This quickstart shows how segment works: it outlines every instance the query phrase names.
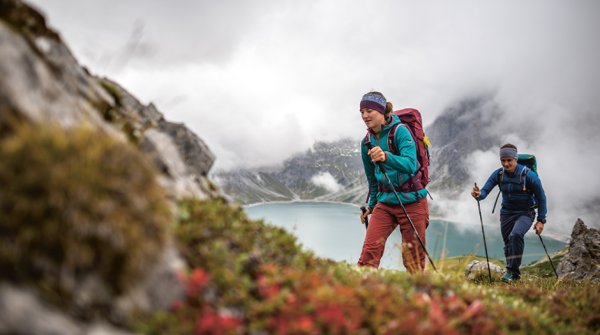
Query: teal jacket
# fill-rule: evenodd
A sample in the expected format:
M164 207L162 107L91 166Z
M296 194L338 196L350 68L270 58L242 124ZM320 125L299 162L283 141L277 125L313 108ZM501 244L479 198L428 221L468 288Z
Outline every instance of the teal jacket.
M395 124L402 123L396 115L392 115L391 120L383 127L378 140L373 133L369 133L370 139L373 146L379 146L387 155L387 159L383 164L385 170L395 188L399 188L403 184L417 172L418 166L415 143L408 129L401 125L397 127L394 140L399 155L395 155L388 149L388 136L389 132ZM361 143L361 154L364 167L369 186L369 192L368 207L373 208L377 202L380 202L392 205L399 205L398 200L392 191L388 181L387 181L378 165L372 162L368 153L364 138ZM397 192L403 204L407 204L412 203L427 196L427 191L425 188L415 192Z

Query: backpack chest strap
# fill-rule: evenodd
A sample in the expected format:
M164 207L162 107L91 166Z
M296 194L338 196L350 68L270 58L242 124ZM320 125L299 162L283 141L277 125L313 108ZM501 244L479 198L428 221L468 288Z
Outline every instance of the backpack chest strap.
M523 167L523 168L519 174L518 182L515 177L504 177L505 171L500 169L499 174L499 186L501 186L507 184L513 184L521 186L524 192L527 191L527 173L531 170L527 167Z

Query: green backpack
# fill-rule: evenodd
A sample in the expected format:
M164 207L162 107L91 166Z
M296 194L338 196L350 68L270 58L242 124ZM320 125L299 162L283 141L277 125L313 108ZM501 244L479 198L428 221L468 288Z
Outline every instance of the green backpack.
M537 164L535 155L531 154L518 154L518 156L517 163L526 166L530 169L537 174Z

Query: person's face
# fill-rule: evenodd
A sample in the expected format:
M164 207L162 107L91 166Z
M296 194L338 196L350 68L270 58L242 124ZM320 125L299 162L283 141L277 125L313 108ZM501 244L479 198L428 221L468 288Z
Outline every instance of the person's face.
M375 129L382 126L385 122L385 116L381 113L375 110L364 108L360 110L361 116L363 120L367 127L371 129Z
M511 173L515 171L517 164L517 160L513 157L502 157L501 159L501 163L503 167L507 172Z

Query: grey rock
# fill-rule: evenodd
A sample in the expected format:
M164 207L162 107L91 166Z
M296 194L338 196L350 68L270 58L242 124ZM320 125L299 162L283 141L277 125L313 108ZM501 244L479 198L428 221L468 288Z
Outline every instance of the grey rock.
M474 260L469 263L465 269L465 276L470 280L474 280L483 276L488 277L488 269L487 262L480 261ZM495 273L496 274L503 274L504 270L502 267L490 261L489 266L493 277Z
M78 124L91 124L108 132L117 133L103 122L99 114L90 103L83 98L69 94L70 88L68 84L61 81L55 72L64 70L57 66L58 70L51 68L49 64L53 64L39 56L28 42L2 21L0 21L0 83L0 120L2 124L9 122L8 115L41 123L51 122L64 126L72 126ZM93 90L94 88L86 87Z
M148 154L153 158L155 163L163 173L163 175L160 180L161 184L168 190L171 197L178 199L188 197L205 198L209 190L199 183L195 175L188 172L189 170L184 161L177 146L172 137L167 134L156 129L150 129L144 133L143 139L140 143L140 149Z
M102 335L106 334L117 335L126 335L131 333L100 321L88 324L70 317L61 311L40 301L36 295L31 290L7 284L0 284L0 333L4 334L59 335Z
M171 137L177 147L178 151L184 162L188 173L198 176L207 176L209 171L213 164L215 159L214 155L209 150L207 145L194 133L182 124L164 121L159 124L158 129Z
M557 268L557 272L560 278L564 278L574 280L588 280L594 282L600 283L600 230L587 227L581 219L578 219L573 228L569 244L568 251L558 264Z
M52 308L44 306L31 292L8 285L2 284L0 287L0 333L5 334L63 334L67 335L72 334L82 334L83 331L81 327L58 311Z
M156 127L161 120L165 120L163 114L158 111L154 105L155 104L144 105L136 98L124 88L117 83L105 77L101 79L104 86L112 92L114 104L119 106L119 112L121 116L126 118L134 123L139 124L143 130L144 129L152 127Z
M47 27L43 16L22 2L15 0L1 0L2 12L0 19L0 104L0 129L8 127L15 120L23 120L44 124L57 124L63 127L87 125L124 140L140 143L144 141L146 132L153 129L165 134L174 145L157 145L144 147L155 157L155 162L171 162L174 158L186 165L176 173L167 173L175 171L162 169L165 187L172 188L170 193L177 198L193 196L204 197L210 192L201 178L206 177L216 158L206 144L195 134L183 125L168 122L153 104L144 105L118 84L106 78L95 77L79 64L56 32ZM152 150L158 148L163 149L168 146L168 150ZM177 155L168 151L176 149Z
M182 283L178 278L178 274L186 269L186 265L174 245L170 242L170 246L165 249L160 258L155 265L149 268L139 284L117 300L115 304L117 313L124 316L136 311L149 312L157 310L165 310L171 307L176 300L183 300L184 288Z

